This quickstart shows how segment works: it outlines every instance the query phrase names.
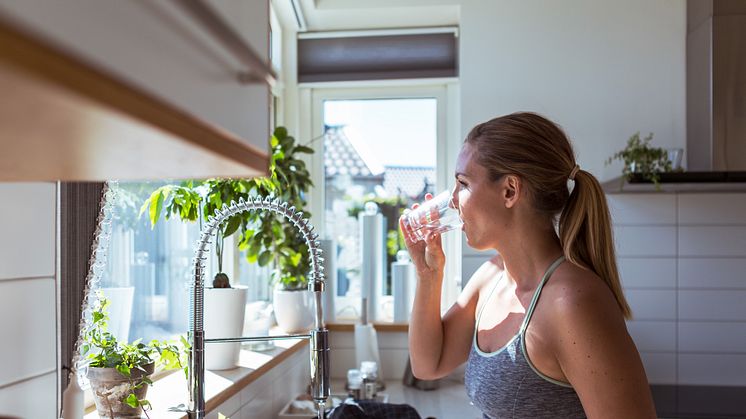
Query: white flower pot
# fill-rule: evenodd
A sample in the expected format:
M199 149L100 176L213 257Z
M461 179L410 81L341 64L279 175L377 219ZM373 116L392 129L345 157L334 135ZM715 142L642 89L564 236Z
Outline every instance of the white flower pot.
M245 310L247 295L247 287L234 285L233 288L204 288L204 322L205 338L241 337L243 332ZM209 370L225 370L237 367L240 353L240 343L205 343L205 368Z
M295 290L291 291L275 288L273 294L273 306L276 320L279 328L287 333L305 332L309 330L313 324L314 320L314 316L312 308L312 293L307 290Z

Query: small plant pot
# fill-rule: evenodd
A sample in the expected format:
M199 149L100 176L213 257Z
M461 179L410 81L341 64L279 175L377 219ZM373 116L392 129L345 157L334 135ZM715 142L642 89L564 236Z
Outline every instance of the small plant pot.
M205 338L234 338L241 337L244 326L245 310L248 292L248 288L244 286L234 285L233 288L213 288L205 287L204 292L204 322ZM233 369L238 366L241 345L238 341L231 343L208 343L205 348L205 368L209 370L224 370Z
M131 370L131 377L127 377L118 372L115 368L103 368L89 367L87 373L99 417L104 418L141 418L142 408L129 406L126 402L127 397L133 392L132 387L141 380L143 376L150 376L154 371L154 363L143 366L145 372L135 369ZM134 390L136 397L140 400L145 398L147 393L147 383Z
M290 333L305 332L310 329L314 321L313 312L311 308L311 292L307 290L284 290L275 288L273 295L273 305L275 317L279 328L285 332Z

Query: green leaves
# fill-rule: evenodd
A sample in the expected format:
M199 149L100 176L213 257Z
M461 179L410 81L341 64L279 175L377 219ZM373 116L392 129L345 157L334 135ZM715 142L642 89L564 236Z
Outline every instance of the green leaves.
M656 190L660 188L659 182L661 173L672 171L671 163L668 157L667 149L651 147L650 143L653 137L653 132L641 140L639 131L628 139L626 147L614 154L605 161L605 165L609 165L615 160L620 160L624 162L623 171L623 179L631 180L634 174L640 174L643 179L654 183Z
M84 332L85 343L81 347L82 354L91 360L89 366L101 368L113 368L124 376L129 378L129 393L123 402L134 408L141 407L144 411L153 408L148 400L136 398L135 390L147 385L152 385L152 381L148 376L146 367L152 364L161 365L167 370L179 368L186 369L189 344L184 336L180 336L180 343L154 340L147 344L143 343L141 339L137 339L130 344L118 341L108 330L107 322L108 316L107 310L110 303L99 290L91 315L93 321Z
M301 211L307 206L305 195L313 184L305 162L299 158L298 154L311 154L315 151L307 145L299 145L293 137L288 135L287 129L278 126L269 140L271 152L269 176L247 179L209 179L202 181L187 180L179 185L166 185L154 191L141 207L141 214L147 213L153 227L164 213L166 218L174 214L184 221L197 221L200 209L205 220L224 205L240 199L249 200L257 196L265 197L270 196L287 202ZM221 226L220 238L215 241L218 257L222 259L222 248L218 248L223 238L239 233L238 248L246 252L246 261L264 266L272 263L284 273L275 276L286 289L305 288L307 281L306 276L310 269L307 249L300 233L294 226L281 217L268 213L243 212L232 217ZM305 217L311 216L305 211Z

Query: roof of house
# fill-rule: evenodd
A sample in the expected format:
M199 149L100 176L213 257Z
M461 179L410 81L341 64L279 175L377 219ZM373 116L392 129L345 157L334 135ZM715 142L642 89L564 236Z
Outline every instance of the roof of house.
M371 171L344 133L341 127L327 127L324 138L324 158L325 172L326 176L333 176L338 174L359 177L374 177Z

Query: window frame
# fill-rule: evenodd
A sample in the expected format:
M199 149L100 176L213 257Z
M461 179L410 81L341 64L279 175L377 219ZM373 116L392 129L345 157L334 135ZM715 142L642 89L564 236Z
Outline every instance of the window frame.
M299 137L316 139L323 135L323 103L328 100L401 99L435 98L437 103L436 156L436 190L440 191L453 185L453 174L455 170L455 160L461 145L459 126L459 87L457 78L441 78L435 79L386 80L372 81L305 83L299 85L299 101L300 109L310 109L310 118L302 118L299 127ZM309 194L309 208L312 214L311 222L321 232L322 238L325 231L325 186L323 141L315 141L313 145L315 152L306 159L314 186ZM455 301L462 287L461 269L462 253L462 241L460 235L444 235L443 245L448 262L445 269L441 302L441 308L444 313Z

